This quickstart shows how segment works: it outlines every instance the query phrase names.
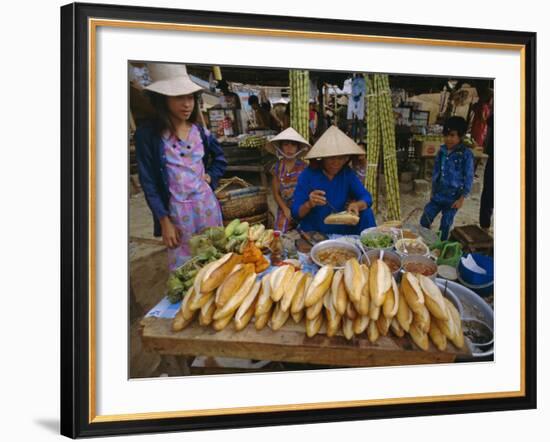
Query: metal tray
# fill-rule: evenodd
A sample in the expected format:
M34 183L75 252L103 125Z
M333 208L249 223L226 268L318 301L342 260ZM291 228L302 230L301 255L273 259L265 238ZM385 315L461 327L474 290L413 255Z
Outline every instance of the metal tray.
M491 307L481 297L471 290L453 281L448 281L448 287L460 301L464 310L461 314L461 318L465 319L470 318L474 318L484 322L494 331L494 313ZM477 347L472 344L472 356L475 358L487 358L494 355L494 347L492 344L488 349ZM437 277L436 282L440 283L444 287L446 280Z

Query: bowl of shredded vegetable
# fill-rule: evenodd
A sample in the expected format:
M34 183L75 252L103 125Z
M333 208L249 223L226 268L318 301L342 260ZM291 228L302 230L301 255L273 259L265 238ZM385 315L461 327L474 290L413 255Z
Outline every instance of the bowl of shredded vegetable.
M390 251L394 248L395 238L393 234L390 230L380 230L376 228L371 228L363 231L360 236L360 240L364 247L368 250L385 250Z

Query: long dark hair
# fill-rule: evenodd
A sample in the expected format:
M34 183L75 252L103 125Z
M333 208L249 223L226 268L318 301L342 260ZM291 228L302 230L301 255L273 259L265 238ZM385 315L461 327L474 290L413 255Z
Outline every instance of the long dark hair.
M175 129L169 116L169 111L167 103L167 96L151 91L146 91L147 95L157 114L156 122L159 133L167 129L174 133ZM194 107L188 121L195 124L199 124L201 120L199 119L200 105L200 93L198 92L192 94L194 98Z

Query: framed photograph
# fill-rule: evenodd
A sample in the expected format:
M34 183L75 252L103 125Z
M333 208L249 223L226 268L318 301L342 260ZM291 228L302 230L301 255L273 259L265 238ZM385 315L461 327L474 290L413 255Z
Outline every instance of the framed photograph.
M116 435L527 409L536 407L536 247L536 161L536 37L535 33L89 4L72 4L61 7L61 306L61 433L71 438ZM394 92L416 107L400 107L401 117L426 126L429 133L398 132L391 97ZM424 179L427 166L415 156L413 141L435 149L431 178ZM404 148L397 167L396 135Z

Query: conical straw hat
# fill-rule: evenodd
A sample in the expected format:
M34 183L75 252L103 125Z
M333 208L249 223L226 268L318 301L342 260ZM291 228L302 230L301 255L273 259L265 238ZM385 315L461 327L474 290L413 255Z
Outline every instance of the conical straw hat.
M153 82L144 88L144 89L168 96L188 95L202 90L202 87L192 81L187 72L185 65L181 64L155 63L150 63L147 65L152 81Z
M283 141L289 141L296 142L301 148L305 147L310 148L311 146L298 132L291 127L289 127L274 137L265 145L265 149L272 154L276 154L276 150L280 147Z
M308 159L324 158L342 155L365 155L365 151L343 132L334 125L325 131L325 132L314 145L305 158Z

